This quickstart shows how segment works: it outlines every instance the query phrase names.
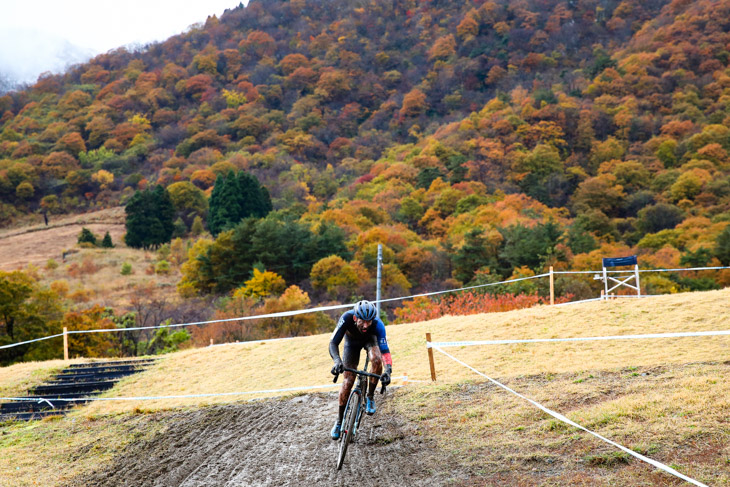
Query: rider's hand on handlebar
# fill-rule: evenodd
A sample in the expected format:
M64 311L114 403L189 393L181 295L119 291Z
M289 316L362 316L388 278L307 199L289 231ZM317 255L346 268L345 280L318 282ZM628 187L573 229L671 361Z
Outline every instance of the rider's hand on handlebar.
M344 366L341 360L335 360L334 364L331 370L331 374L336 376L337 375L342 374L344 371Z
M390 365L386 365L386 371L382 374L380 379L381 383L383 386L387 386L390 384L391 380L392 367Z

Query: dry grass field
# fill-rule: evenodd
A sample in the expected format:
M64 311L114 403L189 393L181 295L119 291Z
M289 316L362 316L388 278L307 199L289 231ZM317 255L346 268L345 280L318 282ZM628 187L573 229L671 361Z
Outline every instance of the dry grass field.
M50 257L61 263L63 252L75 248L78 236L81 231L82 227L87 227L100 238L108 231L114 243L121 243L125 231L124 222L125 216L123 207L120 207L83 214L59 217L51 216L48 227L41 222L25 226L0 230L0 270L12 270L21 269L30 264L40 267L44 266Z
M149 295L152 288L156 294L173 299L177 297L175 284L180 280L179 266L172 265L167 274L154 274L154 266L158 258L155 252L128 248L123 244L125 214L122 206L79 215L52 218L48 226L38 223L21 227L0 230L0 270L9 271L18 269L33 272L44 285L56 284L56 288L65 292L72 301L85 307L97 304L121 310L128 307L135 294L141 293ZM89 228L100 240L108 231L115 247L111 249L95 248L83 248L76 243L83 227ZM130 275L120 275L123 263L128 263L133 267Z
M456 458L467 480L454 483L461 485L677 485L681 482L545 414L528 403L500 389L445 356L436 352L437 383L430 383L424 333L430 332L436 341L597 336L728 329L730 289L635 300L621 300L458 317L449 316L428 322L388 326L388 335L393 353L395 377L407 374L410 382L394 391L383 412L403 418L415 426L419 434L434 441L445 457ZM446 350L475 368L594 431L710 485L730 485L730 347L730 336L714 337L507 345L452 348ZM0 477L16 479L8 485L63 485L62 479L93 470L125 449L154 434L170 414L221 403L238 403L275 394L96 402L60 419L4 425L0 434ZM327 334L261 343L232 344L182 351L162 357L154 367L121 383L102 397L170 396L243 392L330 384ZM19 364L0 370L1 393L19 392L23 386L39 381L60 363Z

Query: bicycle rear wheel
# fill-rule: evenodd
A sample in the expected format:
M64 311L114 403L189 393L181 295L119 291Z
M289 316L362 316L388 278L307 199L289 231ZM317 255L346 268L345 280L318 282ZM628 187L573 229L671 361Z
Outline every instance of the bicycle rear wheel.
M340 446L337 461L337 470L341 469L349 445L352 440L353 432L355 424L357 418L357 414L361 404L362 398L360 391L356 390L351 393L343 419L343 430L340 437Z

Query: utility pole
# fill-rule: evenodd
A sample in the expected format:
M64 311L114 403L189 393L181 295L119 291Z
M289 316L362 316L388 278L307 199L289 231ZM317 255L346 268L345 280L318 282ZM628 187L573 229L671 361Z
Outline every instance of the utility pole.
M380 317L380 311L381 289L381 279L382 257L382 245L378 243L377 260L377 268L376 291L376 302L377 316Z

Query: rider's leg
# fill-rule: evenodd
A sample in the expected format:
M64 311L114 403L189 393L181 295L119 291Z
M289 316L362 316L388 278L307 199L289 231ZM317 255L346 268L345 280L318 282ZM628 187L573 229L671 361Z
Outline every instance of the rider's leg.
M355 381L355 375L351 372L345 371L343 375L343 382L340 390L339 397L339 407L338 422L341 422L343 417L346 406L347 401Z
M343 382L340 390L339 399L339 407L338 422L341 423L349 396L355 381L355 375L351 372L345 371L343 375ZM346 368L357 369L360 357L360 352L361 348L355 344L350 343L346 335L343 350L343 363Z
M351 372L345 371L343 374L343 380L338 399L338 417L336 422L331 431L331 437L334 441L340 439L342 421L346 407L347 401L355 381L355 375ZM346 367L351 368L357 368L357 359L359 359L359 349L357 352L357 356L354 367L352 364L352 352L348 349L346 341L343 356L343 362Z
M371 364L371 373L381 375L383 370L383 360L382 355L378 346L376 345L368 348L369 359ZM374 395L377 385L378 380L374 378L369 378L369 388L367 396L372 399Z

